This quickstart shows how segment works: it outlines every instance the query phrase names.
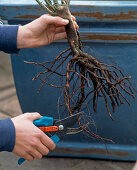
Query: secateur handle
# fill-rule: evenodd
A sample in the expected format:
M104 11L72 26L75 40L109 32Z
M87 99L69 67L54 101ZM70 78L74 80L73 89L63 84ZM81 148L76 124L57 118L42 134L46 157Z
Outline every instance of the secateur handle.
M43 117L37 120L33 121L33 124L38 127L44 126L43 127L45 126L46 127L54 125L53 124L53 119L54 118L50 117L43 116ZM54 136L50 137L53 141L55 144L59 142L60 138L56 135L52 135ZM20 158L18 161L18 165L20 165L26 160L24 158Z

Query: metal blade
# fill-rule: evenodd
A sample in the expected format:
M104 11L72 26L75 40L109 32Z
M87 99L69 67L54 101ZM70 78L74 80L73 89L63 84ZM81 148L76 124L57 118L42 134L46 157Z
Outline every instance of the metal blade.
M88 123L86 124L81 126L77 128L67 128L66 134L72 134L81 133L79 132L83 131L84 128L87 128L90 123Z
M81 128L83 127L79 127L77 128L68 128L66 132L66 134L74 134L79 133L84 130Z
M83 114L83 112L80 112L76 114L65 118L66 119L63 119L56 121L54 125L56 126L63 125L65 129L72 126L78 122Z

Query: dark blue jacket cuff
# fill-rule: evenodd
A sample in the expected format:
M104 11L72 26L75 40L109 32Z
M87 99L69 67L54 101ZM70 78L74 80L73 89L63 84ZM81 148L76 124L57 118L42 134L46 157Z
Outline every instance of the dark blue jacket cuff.
M20 26L16 25L4 25L0 24L0 51L3 51L7 53L18 53L17 44L17 37L18 27Z
M7 119L0 120L0 151L5 151L12 152L14 148L15 142L15 128L13 123L11 119L7 118Z

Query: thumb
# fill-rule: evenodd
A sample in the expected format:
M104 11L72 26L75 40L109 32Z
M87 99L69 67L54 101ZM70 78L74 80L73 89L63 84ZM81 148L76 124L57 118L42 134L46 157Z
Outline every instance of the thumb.
M42 19L45 24L54 24L58 26L64 26L68 24L69 22L69 20L61 18L62 17L55 17L48 15L46 15L46 14L42 16Z
M35 113L27 113L27 116L29 120L33 121L41 118L42 116L37 112L33 112Z

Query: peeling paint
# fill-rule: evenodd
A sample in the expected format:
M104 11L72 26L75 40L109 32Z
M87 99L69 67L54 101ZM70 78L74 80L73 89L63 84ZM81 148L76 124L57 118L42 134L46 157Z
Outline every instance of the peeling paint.
M98 11L94 12L72 12L72 15L77 16L86 17L90 18L91 17L95 18L99 20L110 19L114 21L126 20L137 19L137 11L128 11L128 13L121 12L117 14L104 14Z
M39 17L41 15L23 15L21 16L19 15L13 18L27 19L29 18L30 19L34 19Z
M70 154L74 154L72 153L79 154L90 154L95 155L93 154L100 155L105 155L103 154L110 156L119 156L117 157L129 156L129 153L124 151L111 151L107 152L106 149L99 149L91 148L85 149L81 148L83 149L69 148L57 148L56 147L55 152L65 154L65 153Z
M130 40L135 41L137 41L137 34L129 34L123 33L125 34L121 33L123 34L120 33L119 35L115 35L109 34L109 35L104 33L100 35L101 34L94 34L96 33L92 34L94 33L90 34L92 33L87 34L86 32L86 34L82 33L81 36L83 40L106 40L107 41L108 40L113 41L117 41L121 40L132 41Z

